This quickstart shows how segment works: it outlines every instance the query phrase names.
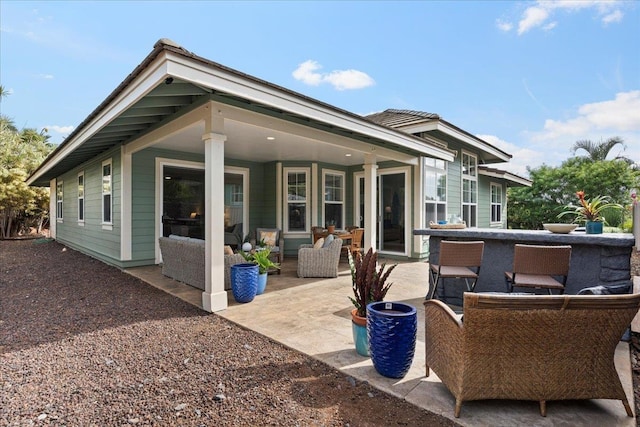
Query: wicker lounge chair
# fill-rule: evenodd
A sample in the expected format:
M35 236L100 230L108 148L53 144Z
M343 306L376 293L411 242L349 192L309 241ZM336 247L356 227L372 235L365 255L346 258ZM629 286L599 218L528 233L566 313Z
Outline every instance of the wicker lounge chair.
M426 374L432 369L455 397L455 417L459 417L463 401L491 399L539 400L541 416L546 416L546 402L557 400L592 399L621 399L628 416L633 414L614 364L614 354L618 342L640 308L640 294L616 295L528 295L464 293L464 323L441 301L431 299L424 302L425 318Z
M342 248L342 239L336 238L326 247L316 248L311 244L301 244L298 251L298 262L297 271L298 277L313 277L328 278L337 277L338 273L338 265L340 260L340 256Z

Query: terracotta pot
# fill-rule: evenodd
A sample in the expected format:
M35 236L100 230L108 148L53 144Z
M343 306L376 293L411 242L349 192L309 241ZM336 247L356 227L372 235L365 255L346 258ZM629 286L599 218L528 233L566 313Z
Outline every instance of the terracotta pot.
M333 234L335 231L335 226L333 225L331 225L327 227L328 232L329 234Z
M352 320L355 323L360 326L362 326L366 327L366 321L367 321L366 317L361 317L356 314L357 313L357 309L354 308L351 312Z

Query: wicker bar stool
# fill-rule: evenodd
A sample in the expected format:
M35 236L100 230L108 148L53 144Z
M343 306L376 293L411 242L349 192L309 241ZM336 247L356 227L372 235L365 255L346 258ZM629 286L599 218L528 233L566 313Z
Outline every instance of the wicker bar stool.
M551 246L516 244L514 247L514 253L513 270L509 272L505 272L505 278L508 291L513 292L513 287L518 287L540 289L546 289L551 296L553 290L557 290L560 294L564 293L566 283L568 275L571 255L571 245L557 246ZM560 282L556 277L562 278Z
M431 299L435 296L439 282L447 278L460 278L464 279L469 292L473 292L479 276L482 261L484 246L484 241L446 241L444 240L440 242L440 250L438 264L430 264L430 292L427 293L426 299Z

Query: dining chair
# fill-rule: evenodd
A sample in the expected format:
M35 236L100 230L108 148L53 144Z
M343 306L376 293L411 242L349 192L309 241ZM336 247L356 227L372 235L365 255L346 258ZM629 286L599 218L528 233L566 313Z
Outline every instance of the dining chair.
M479 276L483 256L484 246L484 241L448 241L444 240L440 242L439 260L437 264L433 263L430 264L430 292L427 293L426 299L432 299L435 295L440 281L442 280L444 285L444 279L451 278L460 278L465 280L466 285L468 292L473 292Z
M354 257L356 252L361 252L363 248L362 247L362 242L364 234L364 228L355 228L350 230L351 236L349 244L342 246L343 251L347 252L347 251L351 252Z
M520 244L515 244L514 249L513 269L504 273L508 291L513 292L513 287L540 289L546 289L551 296L553 290L557 290L560 294L564 293L569 270L572 249L570 245L553 246Z

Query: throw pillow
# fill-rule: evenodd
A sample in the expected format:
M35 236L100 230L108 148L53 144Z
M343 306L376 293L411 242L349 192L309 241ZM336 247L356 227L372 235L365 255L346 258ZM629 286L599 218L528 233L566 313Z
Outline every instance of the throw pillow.
M277 246L276 239L277 235L277 231L271 231L267 232L265 231L261 231L259 241L264 241L265 245L271 247L275 247Z
M335 239L334 235L330 234L325 238L325 239L324 243L322 247L325 248L329 246L334 240Z
M231 247L229 245L225 245L224 248L224 254L227 255L233 255L233 251Z
M322 248L325 241L325 239L323 238L321 238L317 240L314 245L314 249L318 249Z

